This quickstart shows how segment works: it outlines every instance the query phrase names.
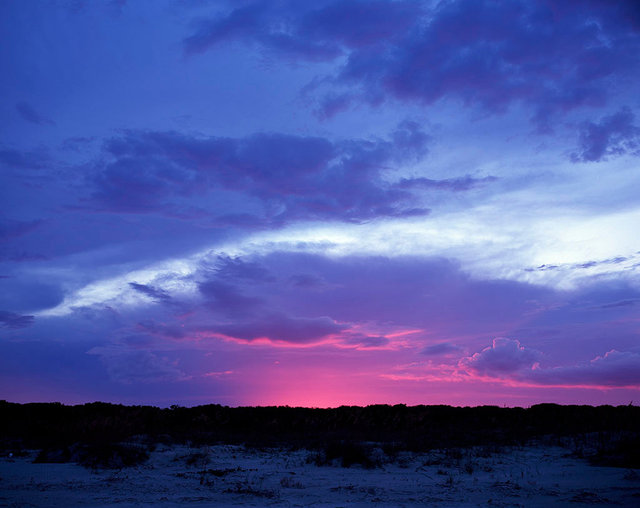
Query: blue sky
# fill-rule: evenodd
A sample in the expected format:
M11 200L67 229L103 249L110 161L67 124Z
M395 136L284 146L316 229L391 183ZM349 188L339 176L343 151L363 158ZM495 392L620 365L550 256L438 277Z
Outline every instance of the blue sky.
M111 401L167 405L199 403L321 405L382 403L527 404L544 401L572 403L626 403L638 397L640 364L640 199L640 96L640 11L636 2L412 1L43 1L0 4L0 179L0 397L10 400Z

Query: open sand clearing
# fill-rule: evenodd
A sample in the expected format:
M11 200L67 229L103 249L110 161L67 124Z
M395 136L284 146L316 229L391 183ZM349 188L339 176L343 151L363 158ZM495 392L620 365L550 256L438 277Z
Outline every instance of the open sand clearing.
M594 466L571 456L566 449L546 446L506 448L489 453L484 449L447 450L428 453L401 453L392 459L388 458L379 449L381 466L370 469L354 466L346 468L338 464L316 465L316 453L305 450L287 451L277 449L257 450L225 445L204 447L168 446L158 445L146 465L118 470L91 470L75 464L52 464L32 463L36 452L20 457L2 457L0 464L0 505L15 507L57 507L80 506L102 507L155 506L303 506L326 507L378 505L392 507L428 506L514 506L532 507L593 505L640 507L640 470Z

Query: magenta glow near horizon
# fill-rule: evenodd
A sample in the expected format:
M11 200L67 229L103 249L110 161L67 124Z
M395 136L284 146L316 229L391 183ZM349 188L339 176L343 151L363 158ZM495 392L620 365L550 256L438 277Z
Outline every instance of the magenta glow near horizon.
M626 404L640 401L640 9L636 1L363 1L78 1L28 2L9 0L0 3L0 94L3 98L0 137L0 398L12 401L114 402L168 406L205 404L330 406L379 403L528 406L535 403Z

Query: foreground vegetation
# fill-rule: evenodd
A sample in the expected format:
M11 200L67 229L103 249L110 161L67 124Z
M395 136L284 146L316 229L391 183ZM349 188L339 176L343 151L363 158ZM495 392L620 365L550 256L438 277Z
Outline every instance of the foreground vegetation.
M489 450L495 447L530 444L535 441L566 446L574 453L600 464L636 468L640 467L640 406L564 406L552 404L539 404L526 409L489 406L476 407L373 405L365 407L347 406L331 409L279 407L246 407L234 408L218 405L207 405L189 408L175 406L165 409L148 406L125 406L97 402L83 405L67 406L57 403L18 404L0 401L0 450L18 454L27 449L41 449L36 460L44 462L78 462L90 467L125 467L143 462L155 444L240 444L258 448L275 447L304 448L317 451L317 463L339 460L344 465L360 464L365 467L375 467L377 460L372 450L382 450L387 458L401 451L423 451L477 447Z

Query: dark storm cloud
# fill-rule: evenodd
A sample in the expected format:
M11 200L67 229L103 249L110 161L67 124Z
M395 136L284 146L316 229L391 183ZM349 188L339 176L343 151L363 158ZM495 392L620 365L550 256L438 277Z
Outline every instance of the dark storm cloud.
M581 106L603 105L607 100L609 80L616 75L634 75L640 52L637 7L631 2L549 2L465 0L429 4L417 2L369 2L355 1L313 2L250 2L203 22L184 42L185 52L192 54L214 48L230 41L244 42L295 60L330 61L345 56L345 62L337 73L319 81L325 84L350 87L348 92L328 91L320 106L319 115L325 118L349 108L352 102L366 102L376 106L391 97L404 101L430 104L449 96L469 105L478 105L493 113L504 112L512 103L525 103L531 107L533 121L540 131L550 130L555 116Z
M597 162L628 153L636 156L640 155L640 128L634 124L635 116L629 108L624 108L617 113L604 117L598 122L588 122L583 125L579 134L580 150L572 154L571 158L575 162Z

